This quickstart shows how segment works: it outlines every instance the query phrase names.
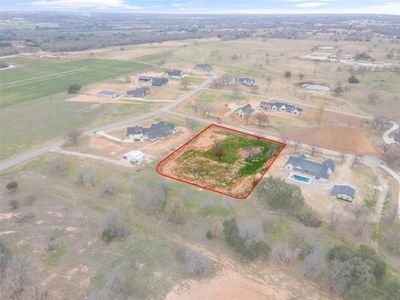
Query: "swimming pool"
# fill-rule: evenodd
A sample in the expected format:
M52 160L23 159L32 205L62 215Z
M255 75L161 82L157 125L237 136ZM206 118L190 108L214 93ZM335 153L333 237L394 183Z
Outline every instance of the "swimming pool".
M289 177L292 179L303 183L308 183L306 184L310 183L311 179L310 178L298 175L293 174Z

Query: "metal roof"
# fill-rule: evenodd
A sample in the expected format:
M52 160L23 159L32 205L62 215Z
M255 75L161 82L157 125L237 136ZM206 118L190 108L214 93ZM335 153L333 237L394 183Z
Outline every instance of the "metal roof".
M355 196L355 192L356 192L354 188L350 186L346 185L334 185L331 192L332 195L338 195L342 194L347 195L352 198L356 197Z

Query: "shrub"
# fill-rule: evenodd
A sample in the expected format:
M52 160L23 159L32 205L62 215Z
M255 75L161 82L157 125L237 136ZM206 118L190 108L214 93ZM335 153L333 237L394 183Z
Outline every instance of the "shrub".
M317 228L321 226L322 222L322 220L313 212L305 212L307 213L300 214L299 213L298 218L301 222L303 224L308 227L315 227Z
M359 79L353 75L352 75L348 78L348 82L352 84L355 84L359 83Z
M10 199L12 200L9 200L9 204L11 208L11 209L15 210L19 208L19 204L18 200L14 199Z
M183 224L184 221L186 216L186 212L185 208L181 202L177 201L173 201L167 205L166 210L169 220L175 224Z
M18 182L14 181L10 181L6 186L7 190L11 192L15 192L17 190L18 186Z
M68 90L68 94L75 94L79 92L81 88L81 86L77 84L73 84L69 86L67 92Z
M230 219L232 220L227 220L223 222L225 239L228 245L235 249L239 253L248 258L252 259L256 258L260 256L267 256L271 250L269 246L263 241L256 239L249 238L248 236L242 236L240 235L238 226L235 219Z
M288 79L289 78L290 78L292 74L291 73L290 71L286 71L285 70L284 77Z
M214 265L211 260L206 257L203 255L197 252L189 250L188 249L185 253L184 262L185 260L185 271L187 275L194 277L199 277L209 275L213 273L214 273Z
M111 241L119 239L120 240L124 238L129 235L129 230L124 227L121 222L121 217L119 213L117 212L111 212L106 215L105 220L105 225L101 235L102 239L106 242L111 242Z

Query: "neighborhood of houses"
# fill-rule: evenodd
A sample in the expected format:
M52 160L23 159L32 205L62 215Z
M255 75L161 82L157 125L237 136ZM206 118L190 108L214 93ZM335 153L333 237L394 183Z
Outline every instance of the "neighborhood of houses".
M330 159L324 161L320 163L313 161L303 154L296 156L290 156L284 165L284 169L288 172L288 179L301 184L310 184L313 180L316 184L327 183L335 171L336 167L334 162ZM168 122L163 121L151 124L149 127L139 126L127 127L125 138L120 141L126 142L141 142L146 140L155 141L163 139L172 134L176 133L177 129L175 125ZM185 74L180 70L170 70L165 72L164 77L156 77L143 75L138 77L138 81L143 85L134 89L126 91L126 98L135 99L145 98L150 92L150 86L160 87L168 84L169 79L174 79L182 78ZM284 112L296 116L300 115L304 109L286 102L272 101L260 101L259 109L272 112ZM343 200L351 202L355 199L356 191L353 187L347 184L334 184L331 190L331 196L337 199ZM147 157L145 153L139 150L133 150L123 155L123 159L134 165L139 164ZM246 104L233 110L233 114L242 118L248 118L255 110L251 104ZM256 80L245 77L238 77L233 79L232 83L251 87L256 84ZM100 96L112 99L117 99L121 97L120 93L108 90L100 91ZM208 64L197 64L193 69L201 71L208 71L212 70L212 66ZM337 56L328 56L329 61L335 61ZM396 141L400 141L400 133L394 136Z

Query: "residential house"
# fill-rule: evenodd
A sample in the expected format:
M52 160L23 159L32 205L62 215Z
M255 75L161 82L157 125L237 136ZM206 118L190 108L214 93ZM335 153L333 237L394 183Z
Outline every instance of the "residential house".
M174 124L166 122L159 122L155 124L153 124L148 128L140 126L128 127L126 137L134 141L142 141L146 139L152 140L156 140L161 139L171 134L176 132L176 127Z
M244 106L237 109L234 113L239 116L242 117L246 117L251 115L251 114L254 110L251 105L252 104L248 104Z
M292 171L294 175L298 174L305 175L308 179L313 178L319 181L324 182L328 181L330 177L333 173L335 169L335 163L330 159L323 161L325 162L319 163L315 162L309 159L303 154L297 156L290 156L284 167L287 171Z
M165 75L168 77L173 78L179 78L183 77L183 72L180 70L168 70L170 71L166 71Z
M162 78L154 77L152 80L152 85L155 86L160 87L167 84L169 80L167 79L169 78Z
M194 68L195 70L206 71L210 71L212 68L213 67L209 64L197 64Z
M285 112L290 113L294 115L298 115L302 113L303 111L303 109L299 107L287 103L277 102L271 102L261 101L260 103L260 107L265 110L268 110L280 112Z
M99 93L100 96L106 98L115 99L119 97L121 95L117 92L104 90Z
M133 90L128 90L127 93L127 97L130 98L134 98L139 99L144 98L150 93L150 89L147 87L141 87Z
M138 79L139 81L146 82L151 82L153 78L154 77L148 76L146 76L142 75L144 76L139 76Z
M243 84L242 85L250 87L255 85L256 84L256 80L254 79L252 79L244 77L239 77L235 79L235 82L239 84Z
M332 189L331 194L332 196L338 199L347 201L352 202L355 198L355 194L356 192L354 188L350 186L346 185L334 185Z
M135 150L129 152L124 155L123 154L123 158L132 164L138 164L145 159L145 153L139 150Z

